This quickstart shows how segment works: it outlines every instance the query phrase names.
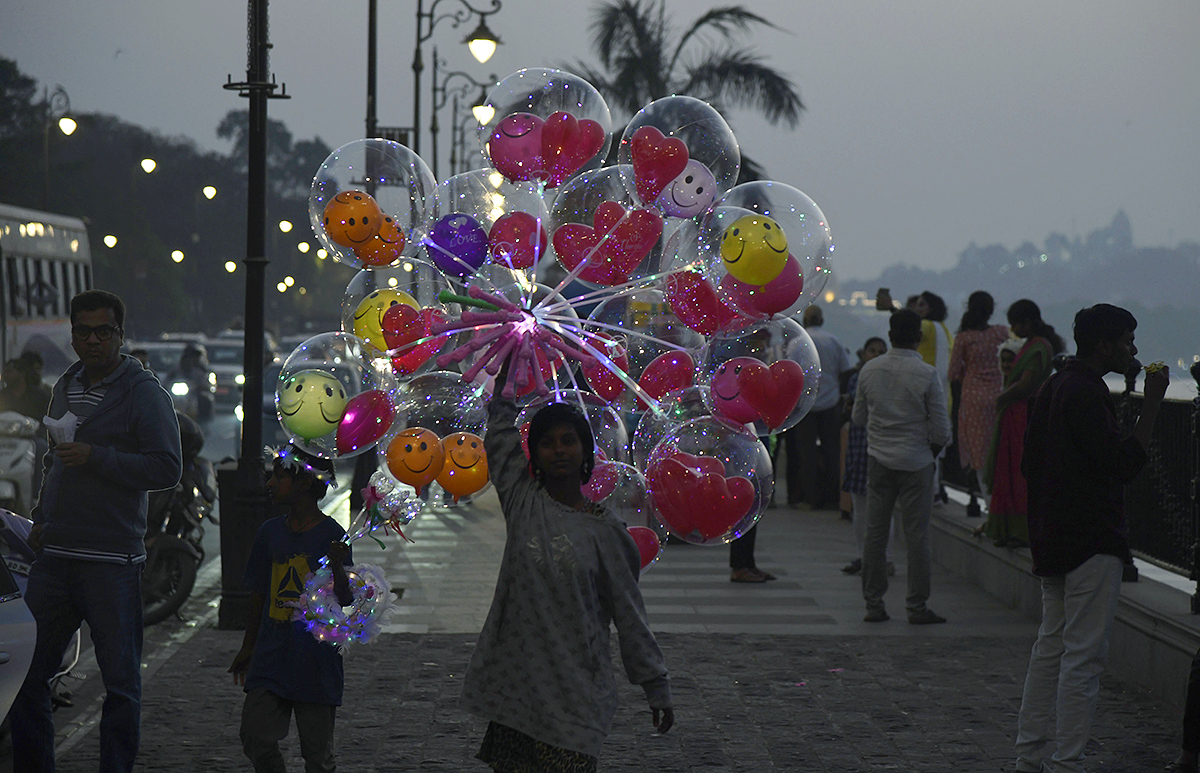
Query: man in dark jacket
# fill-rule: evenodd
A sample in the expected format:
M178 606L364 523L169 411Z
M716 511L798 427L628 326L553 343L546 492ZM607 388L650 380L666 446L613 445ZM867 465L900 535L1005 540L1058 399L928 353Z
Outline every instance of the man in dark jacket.
M91 289L71 300L72 345L79 358L56 383L48 413L52 445L43 462L45 477L32 517L34 524L28 542L39 553L29 576L26 601L37 622L38 636L32 664L11 712L15 769L25 771L53 770L54 729L51 713L49 680L56 671L69 640L82 621L88 623L106 692L100 728L100 770L132 771L139 743L140 722L142 627L141 571L144 565L148 491L173 487L181 477L180 435L171 399L136 359L122 355L124 306L119 296Z
M1153 426L1169 380L1165 368L1146 373L1142 411L1132 435L1122 438L1113 400L1103 375L1128 371L1138 350L1133 344L1136 319L1127 310L1104 303L1079 311L1073 326L1078 355L1045 382L1030 404L1022 468L1028 482L1028 520L1034 572L1042 578L1043 615L1038 637L1033 647L1018 722L1016 771L1082 772L1083 753L1089 734L1119 595L1123 563L1130 559L1123 508L1123 487L1137 475L1145 463Z

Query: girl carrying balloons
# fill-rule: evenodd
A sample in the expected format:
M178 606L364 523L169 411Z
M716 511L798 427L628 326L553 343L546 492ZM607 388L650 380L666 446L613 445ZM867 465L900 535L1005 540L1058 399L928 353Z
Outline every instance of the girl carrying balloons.
M542 773L572 773L597 770L599 750L611 727L619 696L611 666L609 623L615 623L626 673L631 682L643 686L657 731L665 734L674 723L669 678L662 653L649 627L638 583L640 552L623 524L611 512L585 499L581 487L590 477L594 463L593 437L587 421L579 411L565 403L553 403L533 416L528 433L529 461L524 454L513 401L500 396L510 368L506 361L488 406L488 425L485 441L491 479L497 490L506 521L507 539L492 605L465 677L461 705L490 722L477 757L497 771L538 771Z

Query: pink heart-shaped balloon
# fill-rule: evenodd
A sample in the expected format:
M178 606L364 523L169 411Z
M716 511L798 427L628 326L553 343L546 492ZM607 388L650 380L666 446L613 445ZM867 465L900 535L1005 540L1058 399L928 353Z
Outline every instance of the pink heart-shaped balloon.
M689 159L688 147L680 138L666 137L654 126L644 126L636 130L631 140L631 153L635 184L638 195L643 203L649 204L655 201L669 183L682 173Z
M803 290L803 276L799 261L790 253L783 270L777 277L765 285L757 286L741 282L731 274L727 274L721 281L720 286L732 306L749 316L766 317L785 311L799 298Z
M743 397L747 404L757 411L766 425L773 429L782 425L795 408L804 391L804 373L800 365L792 360L780 360L768 367L761 363L743 369L736 377Z
M591 226L578 223L568 223L555 230L552 240L560 261L569 271L586 260L586 267L577 275L581 280L604 285L614 285L628 281L630 272L648 255L662 234L662 218L655 212L644 209L626 210L619 202L605 201L598 206Z
M687 352L679 351L668 351L658 356L647 365L639 379L639 387L657 401L670 392L692 386L694 380L695 362ZM639 398L639 407L646 408L645 402Z
M604 147L605 131L596 121L589 119L578 120L568 112L560 111L552 114L547 118L542 129L542 157L547 187L557 187L577 172Z
M595 503L599 503L606 499L615 491L619 475L617 466L610 462L599 462L594 468L588 482L581 488L585 498Z
M390 428L395 418L395 411L391 401L386 393L380 390L369 390L355 396L349 400L336 431L336 447L340 456L364 449L378 442Z

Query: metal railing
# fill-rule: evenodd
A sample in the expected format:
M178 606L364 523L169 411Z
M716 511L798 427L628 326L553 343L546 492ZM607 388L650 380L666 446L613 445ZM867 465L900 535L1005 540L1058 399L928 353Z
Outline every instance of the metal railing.
M1125 507L1131 550L1138 558L1183 575L1194 581L1200 581L1200 509L1197 495L1200 490L1200 396L1190 401L1171 399L1164 400L1156 421L1145 468L1126 488ZM1123 431L1131 431L1142 407L1143 396L1128 390L1116 396ZM1200 582L1191 600L1192 613L1200 613Z

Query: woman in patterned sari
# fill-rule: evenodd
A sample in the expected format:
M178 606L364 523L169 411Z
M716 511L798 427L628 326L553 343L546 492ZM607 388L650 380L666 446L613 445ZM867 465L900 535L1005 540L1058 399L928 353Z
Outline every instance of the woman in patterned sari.
M991 492L988 518L982 530L1000 547L1020 547L1028 544L1027 505L1026 481L1021 471L1021 465L1028 401L1051 373L1053 356L1063 350L1064 344L1053 328L1042 320L1039 307L1032 300L1022 299L1009 306L1007 316L1013 336L1026 339L1017 354L1011 371L1005 375L1004 389L996 399L998 417L986 468L985 483Z

